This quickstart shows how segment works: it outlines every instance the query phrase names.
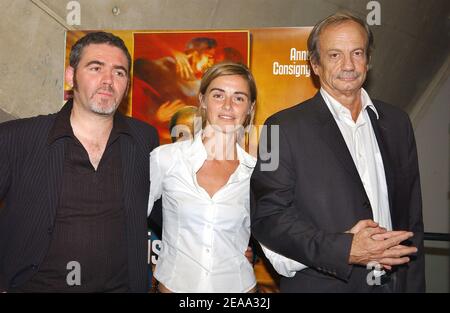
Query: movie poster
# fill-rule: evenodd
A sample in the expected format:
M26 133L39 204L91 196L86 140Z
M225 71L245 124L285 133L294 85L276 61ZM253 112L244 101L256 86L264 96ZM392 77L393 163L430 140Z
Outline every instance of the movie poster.
M170 32L134 33L134 69L132 95L132 116L144 121L157 128L161 144L172 143L170 132L175 121L171 122L171 118L178 112L186 112L190 109L196 113L198 104L198 92L202 75L204 71L216 63L226 61L233 61L248 65L249 49L249 31L215 31L213 32Z

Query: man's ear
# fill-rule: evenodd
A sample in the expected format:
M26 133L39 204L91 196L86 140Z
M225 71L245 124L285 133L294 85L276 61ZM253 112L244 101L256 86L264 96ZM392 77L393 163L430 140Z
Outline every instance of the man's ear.
M67 83L72 89L74 86L74 79L75 71L73 67L69 66L68 66L65 71L65 79Z
M130 87L130 79L127 84L127 85L126 89L124 93L124 97L125 99L128 95L128 94Z
M311 67L312 68L315 75L318 76L319 76L319 66L320 66L317 61L312 61L311 59L310 63Z

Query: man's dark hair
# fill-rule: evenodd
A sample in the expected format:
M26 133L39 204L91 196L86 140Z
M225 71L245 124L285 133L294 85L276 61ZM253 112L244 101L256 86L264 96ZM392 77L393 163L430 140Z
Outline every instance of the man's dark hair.
M70 53L69 62L70 66L76 70L77 67L81 58L81 56L85 47L91 44L107 44L118 48L122 50L126 56L128 63L128 73L130 73L131 61L131 57L129 52L125 44L122 39L116 36L111 33L101 32L91 32L86 35L80 39L73 45Z

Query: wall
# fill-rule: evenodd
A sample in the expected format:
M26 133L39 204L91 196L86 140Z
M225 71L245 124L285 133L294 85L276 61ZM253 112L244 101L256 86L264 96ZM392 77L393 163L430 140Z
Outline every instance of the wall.
M428 106L416 125L415 131L418 150L422 187L424 222L426 231L433 232L450 233L450 205L449 200L450 190L449 185L450 169L450 80L448 73L446 77ZM450 243L426 241L427 259L426 257L427 266L428 292L450 292Z
M7 113L0 109L0 123L6 121L16 118L11 115Z

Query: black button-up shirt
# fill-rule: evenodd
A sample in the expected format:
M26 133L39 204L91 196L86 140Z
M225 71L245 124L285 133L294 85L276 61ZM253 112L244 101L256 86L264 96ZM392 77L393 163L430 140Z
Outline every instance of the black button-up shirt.
M122 163L119 137L129 133L128 126L120 114L115 114L113 126L107 145L96 171L90 161L86 150L75 136L70 123L71 109L60 111L56 119L51 136L65 140L65 154L63 182L54 227L47 230L53 236L47 255L35 276L21 287L20 291L43 292L61 291L66 292L123 292L128 290L127 254L126 229L123 196Z

